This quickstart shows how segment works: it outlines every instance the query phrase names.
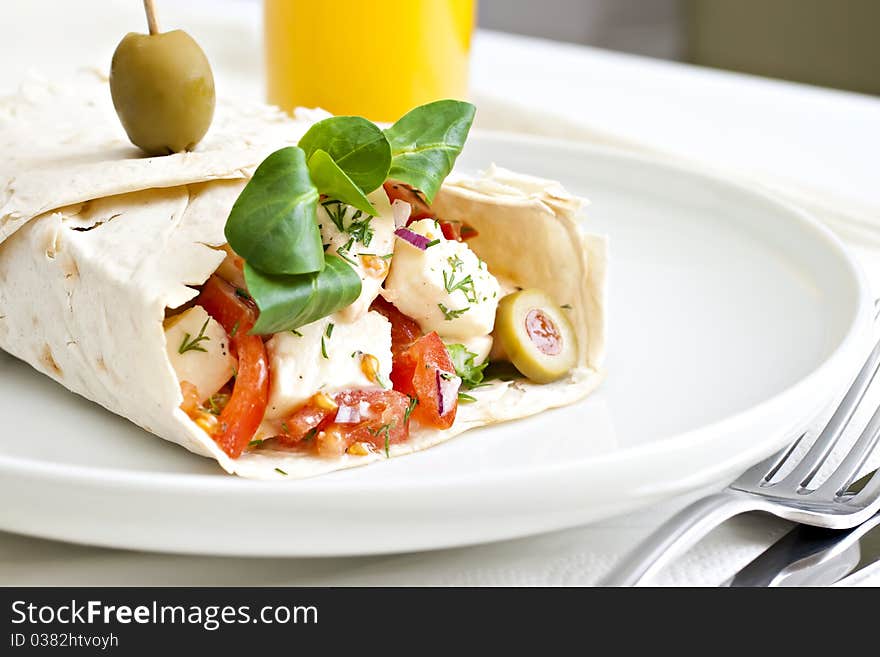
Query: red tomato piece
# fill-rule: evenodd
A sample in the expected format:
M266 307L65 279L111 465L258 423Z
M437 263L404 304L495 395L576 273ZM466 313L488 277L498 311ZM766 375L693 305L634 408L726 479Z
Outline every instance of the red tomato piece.
M406 414L410 400L405 394L392 390L352 390L342 392L336 395L335 400L340 407L344 406L358 409L360 419L355 422L342 423L333 421L318 432L315 442L318 454L325 456L339 456L355 443L368 443L381 452L393 444L403 442L408 438L409 432Z
M461 234L461 223L459 222L440 220L440 227L445 239L457 241L462 241Z
M478 235L477 231L469 224L458 221L445 220L438 218L431 208L418 192L408 185L394 181L388 181L383 185L390 202L401 200L410 204L412 208L411 214L407 224L417 220L429 218L437 219L444 237L449 240L464 241Z
M224 452L232 458L237 458L245 449L262 421L267 406L269 382L268 359L262 339L258 336L248 334L256 320L256 310L243 294L216 276L212 276L204 286L196 302L204 308L208 314L221 324L230 336L230 347L238 357L238 369L230 400L219 415L219 430L213 437Z
M444 429L453 425L457 411L457 396L446 402L447 408L440 409L440 392L438 384L438 376L443 377L455 376L455 370L445 345L436 332L431 332L421 338L395 360L392 378L395 389L417 399L418 403L412 414L412 418L424 425Z
M308 437L310 433L316 434L323 426L330 423L335 415L335 411L320 407L310 400L296 411L281 424L283 433L275 437L283 445L293 445L299 443Z
M388 180L383 186L390 203L392 203L396 200L404 201L410 204L412 208L410 218L408 223L416 220L436 217L428 204L417 191L404 183Z
M394 305L381 297L376 297L371 306L371 310L377 311L388 319L391 325L392 353L395 359L401 353L407 349L423 335L421 329L415 320L399 311Z

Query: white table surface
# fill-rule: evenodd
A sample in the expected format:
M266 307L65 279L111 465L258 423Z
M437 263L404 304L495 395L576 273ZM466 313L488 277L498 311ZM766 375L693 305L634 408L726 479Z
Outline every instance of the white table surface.
M582 47L481 31L474 42L471 92L478 104L480 127L524 131L608 143L694 160L802 197L846 237L880 291L880 260L875 249L880 242L880 172L880 99L633 57ZM388 557L313 559L241 559L149 554L78 546L0 533L0 584L5 585L528 585L593 584L628 548L696 495L692 494L653 508L583 528L485 546ZM55 77L79 64L107 66L113 49L124 31L143 31L140 3L131 0L3 0L4 25L15 25L0 42L0 93L11 92L28 70ZM162 3L164 25L185 27L202 43L214 66L220 93L262 94L259 3L246 0L191 0ZM731 520L667 569L653 583L676 585L718 585L790 527L774 519L750 515ZM871 568L858 580L861 585L880 585L880 568Z

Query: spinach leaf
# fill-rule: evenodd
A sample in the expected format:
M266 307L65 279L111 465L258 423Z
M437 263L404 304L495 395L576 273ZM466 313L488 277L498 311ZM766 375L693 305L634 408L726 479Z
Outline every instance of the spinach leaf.
M324 252L316 217L319 194L310 177L304 151L295 147L286 147L271 154L260 164L234 204L225 226L225 236L232 249L253 267L273 274L302 274L319 271L324 267Z
M488 361L480 365L476 365L474 361L476 354L468 350L464 345L456 343L447 345L447 350L450 356L457 375L461 378L463 387L468 388L473 388L479 386L482 382L484 377L483 370L487 367Z
M353 268L336 256L326 256L325 268L319 272L297 275L276 275L263 273L247 263L244 270L248 290L260 309L260 314L251 334L269 334L295 329L331 314L353 303L361 293L361 279Z
M361 117L341 116L328 118L314 124L299 141L299 147L304 150L308 161L318 149L325 151L345 174L366 194L371 192L383 184L387 177L391 162L391 148L385 135L380 128L368 120Z
M475 115L475 107L469 103L453 100L441 100L414 108L385 131L392 150L392 162L388 177L408 184L422 192L430 203L440 188L443 181L453 168L456 159L463 147Z
M320 194L352 206L371 216L376 216L378 212L360 189L342 169L334 161L326 151L319 149L308 159L308 166L311 177Z

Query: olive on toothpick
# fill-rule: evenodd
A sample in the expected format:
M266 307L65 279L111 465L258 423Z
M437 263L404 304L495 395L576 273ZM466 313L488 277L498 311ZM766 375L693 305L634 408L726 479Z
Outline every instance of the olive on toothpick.
M208 131L214 114L215 94L213 75L207 57L193 38L182 30L160 33L152 0L143 0L150 34L129 33L120 42L113 55L110 74L110 86L114 107L131 142L150 155L163 155L193 149Z

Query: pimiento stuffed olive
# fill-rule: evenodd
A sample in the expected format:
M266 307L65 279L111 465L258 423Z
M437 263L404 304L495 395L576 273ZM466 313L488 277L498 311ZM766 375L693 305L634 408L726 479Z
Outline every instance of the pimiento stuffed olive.
M495 336L507 357L519 371L529 379L538 383L549 383L562 377L573 368L576 362L578 349L575 331L565 313L547 294L537 289L525 289L506 296L499 302L495 325Z

